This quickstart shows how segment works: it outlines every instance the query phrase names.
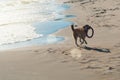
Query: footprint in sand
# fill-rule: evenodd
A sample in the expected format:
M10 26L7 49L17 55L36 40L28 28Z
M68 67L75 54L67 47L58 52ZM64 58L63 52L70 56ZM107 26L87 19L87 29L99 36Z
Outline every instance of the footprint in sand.
M74 48L70 50L70 56L71 56L76 59L79 59L82 55L81 54L81 50L77 48Z

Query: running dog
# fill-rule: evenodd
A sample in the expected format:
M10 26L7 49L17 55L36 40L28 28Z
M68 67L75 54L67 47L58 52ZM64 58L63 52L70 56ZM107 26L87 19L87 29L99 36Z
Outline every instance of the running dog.
M85 42L86 45L87 43L86 39L85 41L86 36L89 38L93 37L94 31L92 27L88 25L86 25L81 28L80 27L74 28L74 25L72 23L71 28L73 32L73 36L75 40L75 44L78 46L79 46L77 42L78 37L79 39L79 40L81 43L81 45ZM91 29L92 31L92 35L90 37L88 34L88 30Z

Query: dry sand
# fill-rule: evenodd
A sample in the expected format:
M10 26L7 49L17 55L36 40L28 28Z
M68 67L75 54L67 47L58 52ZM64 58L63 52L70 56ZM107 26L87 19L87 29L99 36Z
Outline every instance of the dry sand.
M0 54L0 80L120 80L120 25L120 0L59 0L59 2L63 2L66 4L71 5L71 9L64 13L69 14L73 14L77 16L75 17L70 20L81 26L88 24L92 26L95 30L95 34L93 38L91 39L87 39L88 43L88 45L87 45L82 48L77 48L74 43L74 40L72 36L72 32L70 27L66 28L63 30L61 30L54 34L55 35L65 36L65 41L55 44L40 46L35 46L6 51L1 51Z

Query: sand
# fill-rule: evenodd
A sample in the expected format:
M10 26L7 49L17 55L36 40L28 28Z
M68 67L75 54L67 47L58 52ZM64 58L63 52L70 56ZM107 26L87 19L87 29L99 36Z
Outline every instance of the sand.
M72 34L71 28L69 27L66 28L55 33L54 35L64 36L65 40L64 41L59 43L40 46L33 46L22 48L0 52L0 80L120 80L120 25L120 13L120 0L60 0L57 2L63 2L71 6L71 8L64 13L67 14L72 14L76 15L76 17L69 20L75 22L77 25L82 26L86 24L90 25L94 28L95 32L95 33L94 37L90 39L86 39L88 43L88 45L83 45L81 49L75 46L74 41Z

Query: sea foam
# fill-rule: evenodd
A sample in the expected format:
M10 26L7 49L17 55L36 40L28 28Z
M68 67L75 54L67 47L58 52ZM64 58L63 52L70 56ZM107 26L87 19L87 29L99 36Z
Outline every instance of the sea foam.
M0 45L3 44L5 44L17 42L29 40L35 38L42 37L42 33L40 36L40 34L36 34L35 32L35 28L30 25L20 24L16 24L14 25L8 25L1 27L0 28Z

